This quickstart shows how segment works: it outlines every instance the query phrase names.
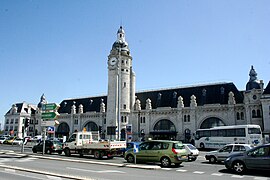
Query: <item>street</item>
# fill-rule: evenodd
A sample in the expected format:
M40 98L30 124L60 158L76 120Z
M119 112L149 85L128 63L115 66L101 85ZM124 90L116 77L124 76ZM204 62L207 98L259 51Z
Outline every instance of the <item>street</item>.
M131 180L144 179L154 180L159 179L194 179L198 178L203 179L242 179L252 179L261 180L270 179L270 175L265 172L257 171L251 171L244 175L237 175L227 170L223 164L209 164L204 158L205 152L201 152L199 158L194 162L185 162L180 167L162 168L160 166L153 164L129 164L121 157L116 157L112 159L107 159L97 160L92 157L81 157L77 156L67 157L63 155L52 154L52 155L33 154L30 148L25 148L25 154L20 153L21 147L17 146L4 145L0 145L0 179L109 179L115 180L118 179L127 179Z

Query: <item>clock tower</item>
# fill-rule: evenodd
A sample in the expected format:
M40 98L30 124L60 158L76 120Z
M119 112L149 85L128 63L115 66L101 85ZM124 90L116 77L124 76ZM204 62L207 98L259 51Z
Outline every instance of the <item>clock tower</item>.
M106 130L106 134L108 138L119 139L126 137L124 131L126 126L129 122L130 113L134 109L135 97L135 74L132 69L132 59L128 45L125 39L125 34L124 30L121 25L117 32L117 38L113 45L108 58L108 84L107 107L106 124L107 128Z

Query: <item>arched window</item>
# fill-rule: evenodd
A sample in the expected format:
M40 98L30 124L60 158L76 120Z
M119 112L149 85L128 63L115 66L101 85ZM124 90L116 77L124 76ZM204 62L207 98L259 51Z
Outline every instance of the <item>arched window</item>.
M256 111L254 110L252 110L252 118L255 118L256 116Z
M87 131L98 131L98 127L96 123L92 122L88 122L84 127L85 127Z
M261 112L258 108L257 113L257 117L261 117Z
M154 131L176 131L176 128L174 124L169 120L164 119L159 121L155 124L154 129Z
M200 127L200 129L205 129L215 127L221 126L225 126L225 125L221 119L214 117L210 117L212 118L206 118L208 119L204 120Z
M237 112L237 120L240 120L240 114L241 113Z
M245 113L241 112L241 120L244 120L244 114Z

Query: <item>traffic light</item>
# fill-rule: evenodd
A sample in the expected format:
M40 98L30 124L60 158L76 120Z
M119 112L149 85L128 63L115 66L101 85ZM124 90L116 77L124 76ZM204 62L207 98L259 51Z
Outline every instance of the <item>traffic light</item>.
M25 120L24 126L25 128L29 127L30 121L29 117L28 119L27 117Z
M99 126L99 133L102 133L102 126Z

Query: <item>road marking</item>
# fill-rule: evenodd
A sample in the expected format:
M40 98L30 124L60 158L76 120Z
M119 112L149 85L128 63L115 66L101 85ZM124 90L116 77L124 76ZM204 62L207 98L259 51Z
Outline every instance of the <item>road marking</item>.
M95 170L81 169L77 168L67 167L65 168L75 170L88 172L103 173L122 173L122 174L126 173L126 172L115 170L99 170L101 171Z
M187 172L187 170L181 169L175 171L182 172Z
M263 177L256 177L253 179L258 180L267 180L269 178Z
M195 174L204 174L206 172L197 171L192 172Z
M13 169L5 169L5 172L14 173L15 173L15 170Z
M27 162L32 161L38 158L26 158L24 159L19 159L14 161L19 162Z
M10 161L9 159L0 159L0 163L2 163Z
M222 176L224 174L218 173L213 173L210 175L217 176Z
M172 170L172 168L162 168L162 170Z
M46 176L48 179L57 180L61 180L62 178L48 175Z
M233 175L230 177L235 178L244 178L244 176L238 175Z

